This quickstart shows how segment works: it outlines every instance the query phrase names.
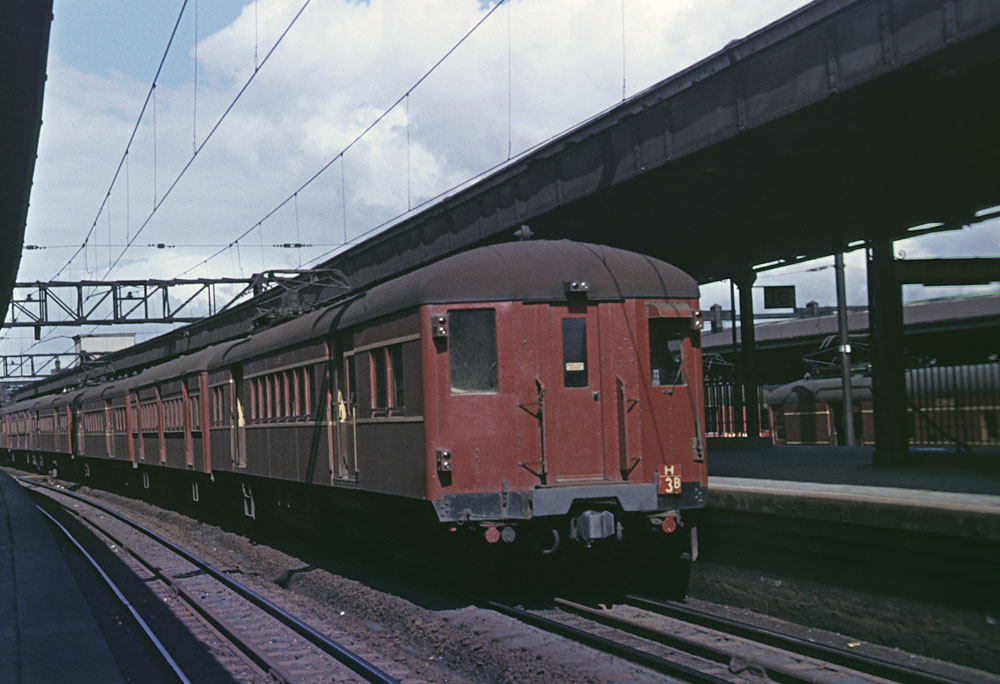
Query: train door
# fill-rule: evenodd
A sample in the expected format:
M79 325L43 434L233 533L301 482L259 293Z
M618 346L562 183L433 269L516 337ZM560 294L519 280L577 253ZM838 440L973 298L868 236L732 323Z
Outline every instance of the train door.
M333 404L333 420L337 431L336 446L337 454L334 471L335 479L357 479L357 403L356 358L353 353L345 355L341 344L337 344L335 357L336 379L335 390L332 394Z
M659 419L655 422L663 428L658 430L656 450L661 454L661 467L673 468L674 480L690 479L695 473L680 472L680 463L702 462L704 455L702 412L700 344L697 332L699 328L690 308L672 303L646 303L646 313L649 335L649 377L644 379L651 386L650 408ZM675 493L669 490L660 493Z
M85 416L81 406L72 406L71 410L72 422L72 433L74 436L74 447L71 451L74 456L83 456L86 454L85 443L85 433L86 429L85 420Z
M132 450L135 457L138 462L143 462L145 458L142 434L143 411L139 401L138 393L131 393L126 396L126 402L131 408L131 414L133 418L131 426L131 439L133 447Z
M597 304L551 305L543 327L549 341L544 347L549 357L543 367L547 369L540 390L544 429L543 446L548 482L607 479L604 451L604 430L602 414L603 397L601 392L600 329Z
M232 434L232 452L234 460L234 468L247 468L246 439L246 420L244 408L244 396L243 392L244 386L242 367L234 367L231 372L232 382L230 386L232 393L232 414L231 423L235 428Z

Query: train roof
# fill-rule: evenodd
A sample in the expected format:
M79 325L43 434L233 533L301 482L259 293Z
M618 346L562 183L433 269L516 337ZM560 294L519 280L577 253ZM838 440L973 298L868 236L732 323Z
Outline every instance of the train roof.
M78 396L74 396L73 400L80 404L100 400L105 400L118 395L124 395L128 390L128 383L127 379L123 379L86 388L80 392Z
M765 398L767 403L773 406L815 402L836 403L843 401L843 387L841 379L837 378L803 379L777 387L766 392ZM852 397L854 401L872 400L871 378L866 376L853 376L851 381Z
M273 352L276 347L283 347L323 337L331 330L331 324L328 319L324 326L317 322L330 318L331 312L341 312L344 305L336 305L300 316L295 319L255 333L249 337L229 346L224 352L213 361L212 368L240 362L265 354Z
M168 361L145 370L133 378L130 378L128 383L131 388L135 389L148 387L166 381L178 380L189 375L202 372L215 367L228 349L239 344L242 340L235 340L211 346L190 354L180 356Z
M218 360L225 364L234 363L267 353L277 346L324 337L332 331L427 304L503 301L566 301L565 281L588 282L587 300L603 301L633 298L664 298L691 299L700 296L696 281L679 269L658 259L620 249L566 240L554 241L537 240L507 243L478 248L457 254L377 286L355 298L305 315L260 332L233 346Z
M1000 366L992 363L958 366L932 366L905 370L906 395L910 399L925 399L939 397L965 397L990 396L1000 385ZM843 398L841 378L802 379L770 390L766 393L767 404L774 406L813 402L834 403L842 402ZM852 399L856 401L872 399L872 378L864 376L852 376Z
M565 240L530 240L486 246L460 253L375 287L347 307L341 325L350 325L366 319L423 305L488 301L563 301L567 298L566 282L585 281L588 285L586 296L589 301L603 301L633 298L668 298L693 299L700 295L696 281L678 268L652 257L612 247Z

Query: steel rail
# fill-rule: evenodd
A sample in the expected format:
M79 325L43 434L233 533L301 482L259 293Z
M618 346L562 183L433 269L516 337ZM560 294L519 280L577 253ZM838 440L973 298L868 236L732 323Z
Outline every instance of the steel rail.
M710 645L693 638L681 636L643 625L634 621L564 599L557 598L553 601L562 609L572 612L599 623L654 642L672 648L721 664L730 666L734 663L739 663L746 669L758 672L766 679L784 684L811 684L817 680L793 669L766 663L731 650Z
M662 657L614 641L566 624L530 612L525 610L493 601L489 601L486 605L490 608L526 623L550 632L558 634L610 654L624 658L665 674L690 682L709 684L729 684L729 680L708 674Z
M117 585L106 573L97 561L82 545L71 532L42 507L36 505L37 509L75 546L80 553L90 564L122 604L126 608L171 669L177 676L178 680L184 684L193 684L173 658L145 620L141 616L136 608L131 604Z
M207 562L137 522L101 504L67 490L18 477L17 479L30 485L43 488L82 502L97 509L137 530L194 565L274 618L344 665L357 675L374 684L400 684L396 679L376 666L316 630L248 587L236 581Z
M626 600L633 606L655 612L662 615L706 627L813 658L904 684L962 684L959 680L902 665L876 657L814 642L728 618L721 617L678 604L636 595L626 595Z
M263 678L269 677L275 681L289 683L295 680L284 671L282 666L264 654L261 648L238 634L225 620L222 616L218 615L160 568L106 528L102 527L65 504L49 497L49 501L77 518L83 523L93 528L115 545L126 552L187 604L191 610L201 616L208 625L222 638L229 641L232 646L246 657L249 666L257 670ZM44 496L37 492L31 492L39 496Z

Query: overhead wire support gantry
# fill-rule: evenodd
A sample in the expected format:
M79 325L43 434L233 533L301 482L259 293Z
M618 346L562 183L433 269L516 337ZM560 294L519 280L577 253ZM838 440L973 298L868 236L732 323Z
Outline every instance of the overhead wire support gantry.
M241 299L259 296L272 289L282 292L281 305L294 311L319 305L352 289L343 274L334 269L277 269L254 274L246 278L210 278L101 281L89 280L15 283L9 318L2 327L34 327L37 335L40 327L131 324L175 324L196 322L226 310ZM217 290L220 285L232 288L224 296L220 307Z
M93 280L16 283L12 301L10 319L4 322L3 327L20 327L110 325L125 323L182 323L193 322L214 314L219 310L216 290L219 285L245 288L251 285L252 278L195 278L189 279L98 281Z

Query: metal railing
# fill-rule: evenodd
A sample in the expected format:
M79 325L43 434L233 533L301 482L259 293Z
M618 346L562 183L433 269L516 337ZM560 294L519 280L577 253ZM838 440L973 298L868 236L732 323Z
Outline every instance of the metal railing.
M746 403L743 386L737 383L732 372L705 374L704 383L706 437L747 437ZM770 414L764 399L763 387L757 387L760 434L753 437L770 435Z
M908 370L906 375L910 444L916 446L957 447L969 452L976 446L1000 447L1000 361L983 364L926 367Z

